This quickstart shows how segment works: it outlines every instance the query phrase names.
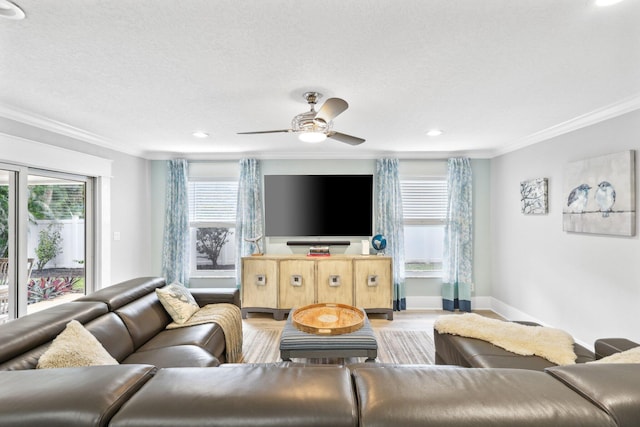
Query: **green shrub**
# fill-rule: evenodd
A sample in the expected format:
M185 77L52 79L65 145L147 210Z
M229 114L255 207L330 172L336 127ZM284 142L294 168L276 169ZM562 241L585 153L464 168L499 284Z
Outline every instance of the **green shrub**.
M40 270L52 259L62 253L62 239L60 231L60 225L51 223L47 228L40 231L38 245L36 249L37 263L36 269Z

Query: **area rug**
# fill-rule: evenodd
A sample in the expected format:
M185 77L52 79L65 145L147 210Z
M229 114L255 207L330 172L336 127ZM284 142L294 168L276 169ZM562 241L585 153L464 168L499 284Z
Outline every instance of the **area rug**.
M433 341L430 335L425 331L397 330L380 330L375 332L378 339L378 356L377 360L381 363L410 364L435 364L435 349Z
M375 362L382 363L407 364L434 364L435 356L435 350L432 337L425 331L403 330L376 330L375 332L378 342L378 356ZM279 340L281 332L281 328L257 329L245 328L243 343L243 363L274 363L280 361ZM349 360L348 363L364 361L364 358L351 358L361 360ZM327 360L312 360L311 363L327 363Z

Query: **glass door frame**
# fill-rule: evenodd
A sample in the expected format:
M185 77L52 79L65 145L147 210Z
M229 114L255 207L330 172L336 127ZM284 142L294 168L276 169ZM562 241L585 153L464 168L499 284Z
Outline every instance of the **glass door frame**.
M85 294L95 291L97 279L95 258L97 241L96 236L96 212L96 178L35 168L24 167L0 162L0 169L9 173L9 189L10 193L8 215L8 256L9 262L8 269L9 311L7 321L26 315L28 307L28 272L26 268L17 268L28 264L28 186L28 175L34 175L58 178L81 182L85 184L85 256L84 260L85 276Z
M96 239L96 215L97 211L96 206L96 196L95 192L96 186L96 178L92 177L69 173L52 171L38 168L27 168L29 176L30 175L80 182L85 185L85 210L84 245L85 295L95 291L97 282L95 257L97 240ZM27 305L25 298L24 305L26 311ZM28 194L28 187L25 186L26 194ZM24 283L29 282L26 277ZM25 245L25 254L27 253L27 249ZM26 290L23 294L27 295ZM28 220L26 225L28 228ZM22 289L19 293L22 294Z

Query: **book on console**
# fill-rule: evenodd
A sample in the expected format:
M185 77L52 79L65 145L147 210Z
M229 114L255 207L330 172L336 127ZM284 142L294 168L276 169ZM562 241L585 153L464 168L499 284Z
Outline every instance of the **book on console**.
M329 246L313 246L309 248L308 256L329 256L330 254Z

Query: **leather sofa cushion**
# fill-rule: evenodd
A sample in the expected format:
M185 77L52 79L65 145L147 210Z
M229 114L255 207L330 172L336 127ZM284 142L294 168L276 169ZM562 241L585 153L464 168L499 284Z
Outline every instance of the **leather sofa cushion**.
M416 367L398 366L394 368L374 367L359 367L351 369L360 405L360 426L365 427L398 425L404 427L433 425L446 426L494 427L499 426L563 427L582 426L612 427L617 424L607 414L570 389L543 372L512 369L472 369L430 366Z
M214 356L200 347L192 345L177 346L161 348L145 351L137 351L126 358L120 363L127 364L146 364L153 365L159 368L188 367L216 367L220 365L220 361Z
M489 368L504 368L525 369L542 371L546 368L556 366L553 362L538 356L524 356L505 350L486 341L449 334L441 334L434 330L434 341L438 357L437 364L451 364L466 367ZM578 344L574 344L574 351L577 356L576 363L582 363L594 360L595 354Z
M639 425L640 415L640 364L584 364L549 368L546 372L607 412L615 419L620 427L635 427Z
M239 289L235 288L216 288L216 293L212 295L211 289L205 288L189 288L192 295L198 304L202 307L209 304L222 303L226 303L233 304L239 307L241 306Z
M632 341L624 338L603 338L595 341L594 347L596 355L596 359L600 359L609 356L613 354L618 353L637 347L639 344Z
M165 328L172 320L156 296L154 291L128 304L118 308L115 312L124 322L132 338L135 349L137 349Z
M145 351L165 347L181 345L195 345L203 348L224 362L225 338L222 329L218 324L212 323L196 325L186 327L161 331L138 349L138 351Z
M128 330L122 320L114 313L108 313L85 324L85 328L94 335L103 346L114 358L120 362L128 356L134 351L134 345Z
M308 427L321 426L325 427L358 426L357 407L348 369L341 367L281 367L249 365L213 369L191 368L163 369L138 393L129 400L112 420L110 427L163 426L199 427L204 426L303 426Z
M79 298L74 301L98 301L106 303L111 311L115 310L138 299L143 296L155 291L156 288L160 288L166 285L165 279L161 277L141 277L121 282L111 286L106 287L90 294Z
M67 323L74 319L84 323L108 312L106 304L99 302L80 302L71 304L63 304L13 320L4 324L0 325L0 362L5 362L20 355L49 342L65 329ZM29 368L36 368L34 364Z
M152 377L156 370L154 367L145 365L113 365L76 368L67 368L5 372L0 373L2 385L0 389L0 425L17 427L28 426L71 427L106 426L114 413Z

